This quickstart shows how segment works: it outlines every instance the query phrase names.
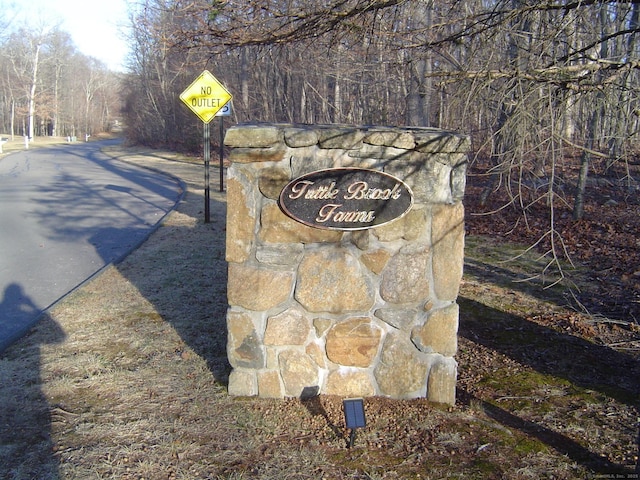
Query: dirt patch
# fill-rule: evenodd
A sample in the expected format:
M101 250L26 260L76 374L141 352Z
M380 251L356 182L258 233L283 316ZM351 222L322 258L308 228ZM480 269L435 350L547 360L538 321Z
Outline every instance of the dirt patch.
M212 185L211 223L203 223L203 166L166 153L111 150L113 156L178 176L186 183L186 196L149 240L118 265L113 266L56 305L28 336L11 347L0 358L0 478L239 479L503 479L572 479L617 474L630 479L638 472L638 400L640 392L640 368L634 347L640 339L630 326L593 322L592 318L565 307L563 291L545 289L536 283L514 283L529 266L495 261L504 253L502 244L470 236L468 266L460 297L459 393L456 407L433 405L423 400L401 401L379 398L365 399L367 427L357 432L354 448L348 449L349 432L344 427L341 398L325 396L309 399L268 400L227 396L226 322L225 197Z

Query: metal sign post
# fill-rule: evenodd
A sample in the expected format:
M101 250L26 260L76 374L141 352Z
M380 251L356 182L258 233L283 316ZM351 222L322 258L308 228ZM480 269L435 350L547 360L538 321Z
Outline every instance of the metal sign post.
M223 186L224 178L223 172L224 168L224 164L223 160L224 154L224 147L223 143L224 131L224 118L222 115L220 118L220 134L219 157L219 184L220 192L224 192L224 184Z
M203 122L204 163L205 169L205 223L210 222L210 132L209 123L219 111L223 109L232 98L232 96L227 90L209 71L205 70L194 82L181 93L180 98ZM221 180L222 178L222 156L221 158ZM222 138L221 140L221 150L222 148Z
M204 164L205 170L205 197L204 222L209 224L210 220L210 132L209 123L204 122L203 125Z
M223 184L224 180L223 170L224 164L223 160L224 156L224 147L223 143L224 131L224 116L230 116L232 112L232 103L230 100L225 106L218 111L215 116L220 117L220 142L219 151L220 173L220 192L224 192L224 186Z

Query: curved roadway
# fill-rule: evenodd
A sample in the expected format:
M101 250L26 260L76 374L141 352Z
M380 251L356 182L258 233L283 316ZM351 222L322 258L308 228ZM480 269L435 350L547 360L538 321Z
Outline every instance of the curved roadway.
M179 180L111 158L99 151L116 140L87 143L77 143L49 148L28 150L11 154L0 161L0 353L33 325L44 310L110 263L118 261L144 241L163 217L173 208L182 195L183 189Z

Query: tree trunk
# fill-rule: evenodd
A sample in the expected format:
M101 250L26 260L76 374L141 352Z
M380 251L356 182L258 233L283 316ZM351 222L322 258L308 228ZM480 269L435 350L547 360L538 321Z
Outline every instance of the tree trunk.
M29 140L32 140L34 136L34 126L35 104L35 96L37 84L37 74L38 70L39 54L41 45L41 41L37 39L37 42L34 55L33 64L32 80L30 89L28 103L29 101L28 110L28 136Z
M590 152L594 146L594 139L595 131L598 119L598 108L595 108L590 115L587 127L587 134L586 147L581 156L581 165L577 184L573 210L572 215L574 220L579 220L583 218L584 208L584 200L591 156Z
M244 120L248 120L247 113L249 110L249 83L248 66L247 53L246 49L249 47L241 48L240 69L240 75L241 91L242 103L241 108L244 113L245 111L245 116Z
M13 97L12 96L11 103L11 119L10 117L11 140L14 140L15 132L15 101Z
M576 192L573 210L573 220L579 220L583 218L584 208L584 200L588 175L591 154L584 150L581 157L581 165L577 183Z
M426 85L424 83L427 70L427 61L423 59L420 59L411 61L410 69L409 91L407 101L408 124L415 126L428 126L428 102L424 101Z

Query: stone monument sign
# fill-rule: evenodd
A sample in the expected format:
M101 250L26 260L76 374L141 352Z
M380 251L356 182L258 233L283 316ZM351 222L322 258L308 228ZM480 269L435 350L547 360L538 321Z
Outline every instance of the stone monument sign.
M456 302L463 268L464 230L463 199L469 138L460 134L425 128L294 125L284 124L245 124L228 129L224 143L231 148L227 187L227 218L226 259L228 263L228 358L233 369L229 379L229 394L238 396L297 397L307 391L348 396L427 397L430 401L453 404L455 399L458 306Z

